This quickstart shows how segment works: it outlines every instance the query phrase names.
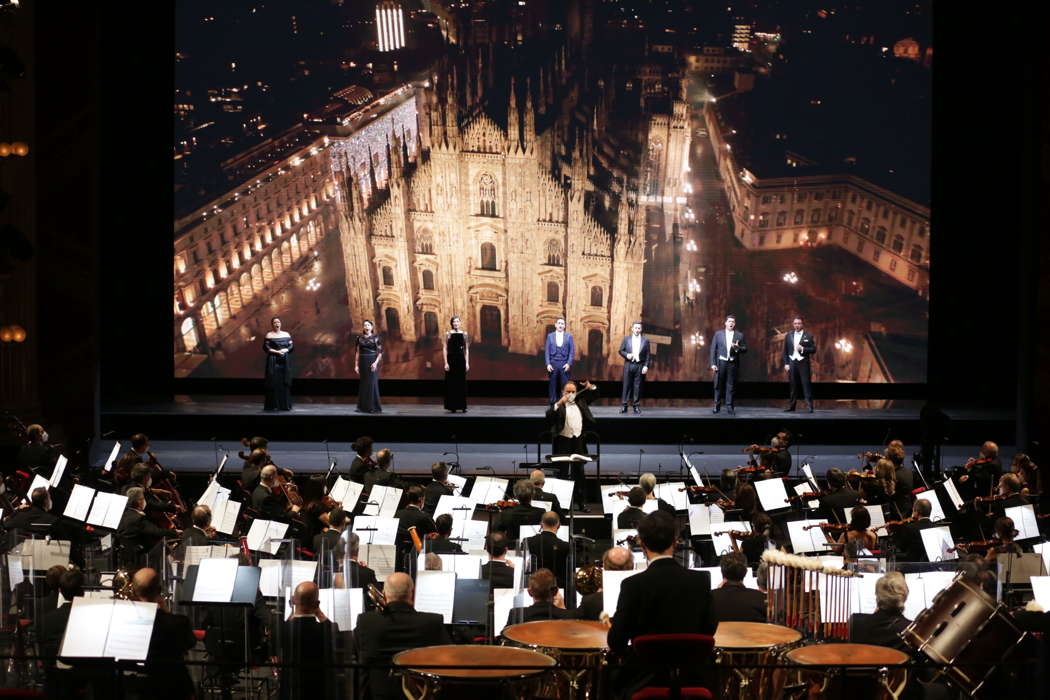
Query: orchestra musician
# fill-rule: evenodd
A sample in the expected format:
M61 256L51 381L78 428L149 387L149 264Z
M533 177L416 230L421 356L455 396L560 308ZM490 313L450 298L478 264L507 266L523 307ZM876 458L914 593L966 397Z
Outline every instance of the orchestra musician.
M865 644L889 647L910 654L911 650L905 644L899 634L912 622L903 615L904 606L910 591L902 573L894 571L884 575L877 580L875 585L876 605L876 613L853 613L850 618L849 639L850 643Z
M26 429L25 435L27 442L19 448L16 458L16 465L30 470L34 473L49 474L55 464L59 455L59 447L49 443L49 435L41 424L31 424Z
M667 513L673 516L676 513L674 507L663 499L656 496L655 491L657 480L654 474L650 473L643 473L639 479L639 485L645 493L646 500L656 500L658 509Z
M283 623L282 661L286 664L282 669L281 699L302 700L330 697L337 681L333 668L336 628L334 623L327 618L320 608L319 591L317 584L311 581L304 581L296 586L292 595L292 617Z
M910 522L904 524L895 530L895 538L898 554L898 561L913 562L924 562L928 561L927 555L920 532L925 529L936 526L929 518L932 511L932 506L928 500L919 497L914 503Z
M999 542L988 548L984 556L985 561L990 569L995 570L997 557L1001 554L1023 554L1027 549L1015 541L1018 532L1012 519L1008 517L1001 517L996 520L994 527L995 539Z
M174 514L179 511L173 500L173 495L166 492L161 494L152 490L152 468L142 461L133 466L128 480L121 489L121 495L126 494L130 488L137 487L142 489L146 495L146 506L145 511L147 516L154 517L161 513L168 514ZM164 496L164 499L160 498L160 494Z
M454 486L448 482L449 467L444 461L434 463L431 468L432 479L426 486L424 490L424 505L423 509L428 515L433 516L441 496L446 495L454 495Z
M638 525L645 516L643 508L646 498L645 490L639 486L635 486L630 489L627 497L628 505L617 517L616 529L637 529Z
M1022 491L1022 483L1020 477L1014 473L1007 473L1001 476L998 483L998 494L1004 499L996 504L1002 508L1007 508L1030 504L1030 500Z
M145 671L148 678L146 684L159 698L185 698L193 696L194 688L185 660L186 653L197 644L188 616L170 613L163 591L161 576L153 568L141 568L132 576L132 588L134 599L157 604L149 647L146 658Z
M542 620L561 619L571 619L575 617L574 613L565 609L564 600L553 572L546 568L540 568L529 577L527 590L533 601L532 606L515 608L511 612L509 620L525 623Z
M1013 458L1010 471L1019 477L1022 488L1021 492L1027 495L1041 495L1042 491L1041 478L1038 467L1027 454L1022 453L1018 453Z
M772 534L773 526L772 518L767 513L756 513L751 520L751 536L741 539L738 544L735 537L730 538L745 556L749 565L759 564L763 552L769 549L776 549Z
M415 527L418 536L422 538L431 533L436 532L435 524L431 517L423 511L424 492L423 488L417 485L411 485L405 493L406 505L395 513L395 517L398 518L398 531L407 533L409 527Z
M426 540L424 544L430 552L437 554L461 554L465 553L461 546L456 542L452 542L450 538L453 526L453 519L451 515L447 513L443 513L435 519L435 531L434 536Z
M896 469L892 462L884 458L876 462L874 473L874 478L861 478L860 481L862 502L867 505L884 505L891 502L896 492L895 474Z
M512 542L516 542L520 526L525 525L539 525L545 510L531 505L533 499L534 487L528 479L520 479L513 485L513 495L518 504L501 512L492 529L502 533Z
M363 478L363 482L368 493L370 493L371 487L377 485L387 487L402 487L400 480L391 468L393 464L394 453L390 450L385 448L380 450L376 453L374 468L364 473Z
M914 497L911 493L914 489L914 471L912 467L904 464L905 454L903 443L898 440L892 440L884 450L884 457L894 465L894 476L895 488L892 501L900 513L905 513L910 511Z
M613 547L604 551L602 559L602 571L624 571L633 570L634 566L633 556L628 549L621 547ZM583 595L579 605L576 609L576 618L582 620L599 621L604 603L603 588L599 587L595 592Z
M375 572L359 559L360 541L359 535L345 528L341 536L346 548L340 547L336 548L337 557L335 563L336 572L333 583L333 588L361 588L368 591L369 585L377 585L378 581ZM365 609L373 609L374 605L370 596L365 595ZM348 562L344 558L344 551L350 556Z
M990 495L994 486L1002 472L1002 467L999 457L999 449L996 443L989 441L982 444L978 458L970 458L963 467L966 473L959 477L960 483L970 483L973 496L983 496Z
M840 514L844 514L845 510L858 504L860 497L859 493L849 486L845 473L836 467L827 471L826 480L831 493L820 499L820 510L821 516L831 522L842 522L843 518Z
M846 552L863 549L870 551L877 548L877 536L871 529L871 516L868 510L862 506L855 506L850 512L850 519L846 531L839 536L837 543L843 545ZM852 543L856 543L853 548L846 546Z
M752 622L763 623L767 622L767 607L766 596L763 592L745 587L743 581L748 571L748 561L746 556L739 552L730 552L721 556L720 564L723 580L721 586L711 591L711 603L715 622Z
M252 506L258 517L263 519L284 521L288 520L288 512L299 513L300 507L289 503L287 496L277 481L277 467L270 464L262 468L260 482L252 494Z
M551 509L559 514L560 517L564 518L565 514L556 495L544 490L545 482L545 472L541 469L535 469L530 472L529 478L534 487L534 491L533 500L545 502L551 504Z
M342 506L337 506L328 513L327 526L324 530L314 535L312 543L314 553L319 559L324 553L337 551L340 547L343 532L347 524L347 514Z
M533 570L544 569L552 571L557 581L557 587L565 588L566 584L566 573L569 550L569 544L558 537L558 531L561 525L559 515L551 510L543 514L540 524L542 530L536 535L525 539L533 564Z
M215 538L216 530L211 526L212 514L211 509L205 505L196 505L191 512L191 526L183 531L181 544L183 548L187 546L204 546L209 545L211 540Z
M500 532L495 532L487 538L485 548L489 555L489 561L481 566L481 578L490 581L491 588L510 588L514 586L514 578L513 563L507 560L508 542L507 536Z
M150 451L150 442L148 436L139 432L131 437L130 448L125 454L118 459L114 473L114 481L120 487L130 478L132 469L136 464L145 463L150 466L155 479L172 481L176 478L174 473L160 468L154 456Z
M243 466L240 480L241 486L247 493L252 494L259 484L262 469L267 465L271 463L271 459L265 447L257 447L252 450L245 460Z
M127 490L127 504L116 533L118 540L122 546L122 556L124 564L134 564L139 562L142 556L150 551L165 538L181 533L177 530L165 529L159 527L146 517L146 498L144 490L137 486Z
M76 567L69 569L63 568L63 572L59 579L58 590L60 597L56 602L57 607L50 606L42 612L37 630L40 655L45 658L45 682L50 690L49 697L77 697L78 686L83 687L85 679L79 678L75 664L72 668L57 668L54 658L58 655L67 626L73 599L84 596L84 587L85 577L82 571Z
M365 474L375 468L375 462L372 456L374 443L371 437L363 436L357 439L351 446L355 453L355 457L350 467L348 476L350 481L363 484Z
M3 523L4 529L10 532L16 530L39 535L49 534L58 517L50 512L52 504L47 487L37 487L31 492L28 506L23 505L5 519Z

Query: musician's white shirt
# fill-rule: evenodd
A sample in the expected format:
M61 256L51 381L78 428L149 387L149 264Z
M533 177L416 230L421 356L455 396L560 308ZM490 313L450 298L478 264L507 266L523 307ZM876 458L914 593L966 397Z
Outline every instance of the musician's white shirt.
M801 361L803 358L800 345L804 331L793 331L793 339L794 351L790 358L792 360Z
M728 361L730 358L730 348L732 347L735 331L729 330L725 330L726 346L726 356L720 356L719 359L721 360Z

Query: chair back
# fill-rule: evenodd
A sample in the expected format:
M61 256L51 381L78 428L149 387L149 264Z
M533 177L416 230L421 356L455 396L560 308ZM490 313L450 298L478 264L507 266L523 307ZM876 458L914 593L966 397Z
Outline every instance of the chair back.
M712 635L688 633L670 633L662 634L641 635L632 639L632 646L635 652L642 661L659 666L680 667L706 663L710 661L713 655L714 639Z

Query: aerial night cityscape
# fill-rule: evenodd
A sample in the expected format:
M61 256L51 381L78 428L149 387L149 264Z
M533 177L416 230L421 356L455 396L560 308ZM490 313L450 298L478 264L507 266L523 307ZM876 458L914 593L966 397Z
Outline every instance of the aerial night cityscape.
M176 377L256 377L262 375L259 347L274 315L295 335L295 377L353 378L355 338L370 319L385 342L384 378L435 379L442 377L442 336L455 315L472 339L472 379L542 378L544 339L560 317L575 337L575 363L595 379L620 378L619 342L639 319L654 350L649 380L708 380L710 338L732 312L751 347L742 377L758 381L782 379L780 351L796 314L820 340L812 377L823 382L921 382L925 380L929 290L932 21L930 0L873 3L806 0L751 2L550 0L237 2L179 2L176 8L174 175L174 348Z

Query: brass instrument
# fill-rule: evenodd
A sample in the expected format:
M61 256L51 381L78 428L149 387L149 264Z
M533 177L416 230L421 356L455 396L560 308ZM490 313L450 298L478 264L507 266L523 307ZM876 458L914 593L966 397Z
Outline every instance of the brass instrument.
M125 569L118 569L114 574L112 581L113 595L114 599L127 600L134 600L133 592L132 577L129 571Z
M373 584L368 584L367 592L369 597L377 609L381 611L385 610L386 604L385 594L381 591Z
M603 583L603 569L600 561L595 563L578 569L575 576L575 584L577 592L582 595L587 595L595 593L602 589Z

